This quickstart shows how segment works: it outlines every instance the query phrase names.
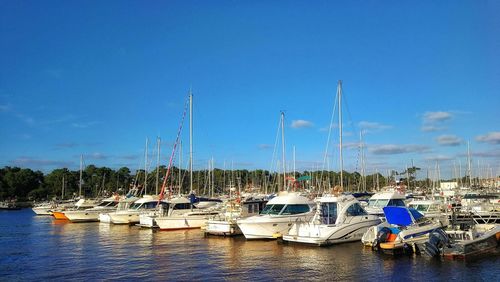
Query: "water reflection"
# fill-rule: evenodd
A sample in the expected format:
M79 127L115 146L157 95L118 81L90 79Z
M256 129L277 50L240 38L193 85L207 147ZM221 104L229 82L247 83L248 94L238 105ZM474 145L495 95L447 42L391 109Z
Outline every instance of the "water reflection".
M378 254L362 247L360 243L350 243L326 247L317 247L292 244L279 244L275 241L248 241L241 237L230 238L216 237L205 238L200 230L162 232L121 225L98 223L71 223L67 221L56 221L49 217L36 217L29 212L14 214L0 214L0 237L2 241L0 252L5 255L0 257L0 278L7 280L64 280L76 278L80 280L226 280L374 280L424 280L439 277L463 280L477 280L478 274L481 279L493 281L500 275L498 267L500 258L496 257L470 262L426 259L422 257L395 257Z

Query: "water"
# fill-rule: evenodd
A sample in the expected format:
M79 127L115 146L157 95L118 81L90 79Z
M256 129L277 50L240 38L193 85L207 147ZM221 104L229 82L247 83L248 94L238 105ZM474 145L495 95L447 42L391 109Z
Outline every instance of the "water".
M350 243L321 248L308 246L279 244L275 241L247 241L242 237L232 238L204 237L200 230L164 232L125 226L119 226L97 223L71 223L56 221L49 217L35 216L29 208L19 211L0 211L0 281L18 281L75 280L80 281L111 280L126 281L135 280L176 281L199 280L329 280L355 281L394 280L421 281L425 280L500 281L500 255L469 261L443 260L412 256L394 257L375 253L362 247L361 243Z

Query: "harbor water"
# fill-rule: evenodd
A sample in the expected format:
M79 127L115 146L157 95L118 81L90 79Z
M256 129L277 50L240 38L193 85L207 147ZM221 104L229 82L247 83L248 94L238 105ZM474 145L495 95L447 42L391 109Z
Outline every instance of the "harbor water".
M100 223L73 223L58 221L46 216L36 216L29 208L18 211L0 211L0 281L59 281L63 280L80 281L110 280L127 281L178 281L199 280L210 281L233 280L257 280L262 281L279 280L360 281L442 281L446 280L463 281L500 281L500 256L496 255L469 260L432 259L420 256L392 256L375 253L363 247L360 242L343 244L326 247L318 247L289 244L279 244L275 241L248 241L241 237L230 238L214 237L205 238L200 230L164 232L119 225L111 225Z

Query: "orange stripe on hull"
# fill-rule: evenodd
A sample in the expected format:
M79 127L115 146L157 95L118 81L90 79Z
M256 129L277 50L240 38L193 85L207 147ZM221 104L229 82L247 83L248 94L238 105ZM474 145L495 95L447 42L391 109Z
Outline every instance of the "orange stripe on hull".
M55 211L51 214L53 215L55 219L60 220L68 220L68 219L63 212L55 212Z

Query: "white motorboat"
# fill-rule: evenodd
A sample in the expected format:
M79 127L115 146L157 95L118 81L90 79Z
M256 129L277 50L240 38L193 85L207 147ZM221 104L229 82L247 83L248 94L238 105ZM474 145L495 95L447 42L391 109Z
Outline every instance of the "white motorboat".
M120 199L120 196L113 196L103 200L97 205L91 208L86 209L82 210L70 210L63 213L71 222L95 222L99 221L99 214L105 212L111 212L115 210L118 203Z
M263 198L256 198L250 197L241 202L237 199L227 201L225 207L221 213L209 219L205 230L205 234L216 235L229 236L243 234L237 224L237 219L245 218L259 214L263 209L267 201Z
M413 200L407 204L409 208L413 208L422 213L425 217L433 219L440 221L443 226L447 226L449 223L449 219L446 213L446 205L440 201L434 200Z
M320 245L318 246L355 241L359 241L368 228L382 222L377 215L369 215L362 207L357 199L351 195L341 195L337 196L328 194L316 199L316 213L311 221L298 221L293 224L287 234L283 236L283 241Z
M396 190L391 191L385 191L374 194L368 201L368 206L364 208L368 214L382 216L384 215L383 208L387 206L399 206L404 207L406 206L405 202L405 195Z
M46 202L40 203L36 205L32 208L33 212L37 215L52 215L52 210L56 209L58 206L56 202L54 201L52 202Z
M140 198L133 196L127 196L124 198L120 199L114 211L101 211L99 214L98 218L101 223L111 223L111 218L109 215L109 213L120 211L128 210L131 204L132 204Z
M282 235L287 233L292 224L299 220L304 221L308 221L315 215L315 205L313 201L303 196L296 192L288 192L284 191L269 201L262 212L258 215L242 219L237 220L238 227L239 227L247 239L274 239Z
M131 204L129 209L123 210L118 210L114 212L108 214L112 224L135 224L140 222L139 217L141 213L147 213L153 211L157 208L159 197L156 195L144 195L143 197L137 200L132 204Z
M170 200L170 204L168 210L162 215L155 218L157 224L160 230L170 230L193 229L200 228L205 225L209 218L221 212L215 207L204 209L196 208L187 197L178 197Z
M161 216L168 216L169 213L177 215L185 212L192 209L189 199L182 197L176 197L168 200L165 200L163 205L162 205L156 209L149 212L140 214L139 218L139 222L138 226L146 228L155 228L159 227L156 221L157 218Z

